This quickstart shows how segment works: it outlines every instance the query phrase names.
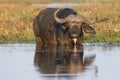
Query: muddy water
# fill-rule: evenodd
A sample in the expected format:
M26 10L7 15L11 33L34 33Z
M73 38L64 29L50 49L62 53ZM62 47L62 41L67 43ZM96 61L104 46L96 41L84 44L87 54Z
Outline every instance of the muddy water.
M120 68L120 44L109 44L99 43L95 43L87 44L89 43L84 43L84 46L74 47L70 48L66 47L54 46L40 46L39 50L35 51L35 45L34 43L32 44L0 44L0 80L120 80Z

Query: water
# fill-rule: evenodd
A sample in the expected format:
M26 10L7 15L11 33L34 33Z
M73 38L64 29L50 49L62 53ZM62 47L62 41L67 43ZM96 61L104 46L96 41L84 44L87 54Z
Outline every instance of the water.
M33 6L37 6L44 7L42 6L49 7L67 7L80 6L85 6L92 5L92 3L51 3L47 4L32 4Z
M38 49L40 50L35 51L35 45L34 43L30 44L21 44L17 43L15 44L0 44L0 80L119 80L120 78L119 73L120 75L120 44L109 44L99 43L95 43L87 44L89 43L84 43L84 46L80 47L69 48L56 46L42 46Z
M82 4L74 3L52 3L50 4L31 4L34 6L46 6L50 7L63 6L80 6Z

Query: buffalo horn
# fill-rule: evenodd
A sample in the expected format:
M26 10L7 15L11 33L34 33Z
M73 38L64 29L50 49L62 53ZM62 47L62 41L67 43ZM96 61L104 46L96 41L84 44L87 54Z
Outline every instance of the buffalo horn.
M98 19L98 18L97 14L92 11L92 14L93 12L95 17L94 20L86 20L88 19L84 18L85 23L89 24L90 25L95 23Z
M57 23L61 23L61 24L66 22L66 20L65 19L61 19L57 17L57 13L61 10L61 8L57 10L56 10L54 14L54 17L55 21L59 22Z

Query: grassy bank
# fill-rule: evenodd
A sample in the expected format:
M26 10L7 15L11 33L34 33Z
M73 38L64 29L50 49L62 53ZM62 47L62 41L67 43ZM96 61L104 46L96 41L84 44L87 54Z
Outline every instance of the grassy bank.
M11 41L34 41L35 39L32 26L33 20L35 17L39 12L41 10L47 7L41 7L33 6L30 4L12 3L7 3L11 1L5 2L4 1L1 3L0 4L0 42ZM79 13L81 13L88 17L88 18L92 18L91 16L90 9L94 10L98 15L100 20L104 21L93 24L93 26L98 34L94 35L85 34L85 41L88 42L120 42L120 6L119 8L120 2L116 2L112 3L107 3L103 4L99 3L94 3L91 5L82 6L76 7L71 7L74 9ZM108 20L104 20L105 17ZM28 0L24 0L26 1Z

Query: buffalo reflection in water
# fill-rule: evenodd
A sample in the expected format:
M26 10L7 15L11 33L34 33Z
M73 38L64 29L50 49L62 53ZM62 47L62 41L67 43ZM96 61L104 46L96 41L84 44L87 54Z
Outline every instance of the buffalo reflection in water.
M93 61L95 57L95 55L92 55L85 57L84 56L83 46L75 46L71 48L58 46L39 46L39 49L38 47L35 54L35 58L34 61L35 65L40 73L43 74L72 74L81 73L85 71L86 70L86 66L90 66Z

